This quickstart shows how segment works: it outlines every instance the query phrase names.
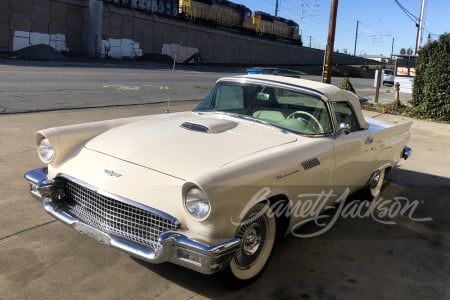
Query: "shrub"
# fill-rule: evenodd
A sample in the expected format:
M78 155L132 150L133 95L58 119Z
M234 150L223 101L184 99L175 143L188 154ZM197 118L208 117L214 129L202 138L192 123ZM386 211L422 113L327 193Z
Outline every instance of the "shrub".
M346 79L345 77L341 83L340 88L344 90L351 91L349 92L355 93L355 91L348 77L346 77Z
M431 42L424 46L419 52L418 62L413 90L413 98L411 103L413 106L409 112L413 115L433 119L439 121L450 122L450 34L443 34L438 41Z

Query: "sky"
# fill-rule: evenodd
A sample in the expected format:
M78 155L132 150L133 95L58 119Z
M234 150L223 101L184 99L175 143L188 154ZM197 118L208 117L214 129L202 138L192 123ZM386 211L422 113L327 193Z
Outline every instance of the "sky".
M420 15L421 0L397 0L410 14L405 13L396 2L396 0L339 0L335 36L334 49L343 52L354 54L356 41L356 55L379 55L390 56L393 47L393 54L399 54L402 48L415 50L417 33L416 23ZM279 0L278 16L293 20L299 24L304 46L323 49L325 48L327 40L331 0ZM450 33L450 0L425 0L423 23L422 46L427 42L428 34L435 41L442 33ZM275 0L232 0L233 2L243 4L253 11L263 11L275 15ZM356 39L356 29L358 20L358 38Z

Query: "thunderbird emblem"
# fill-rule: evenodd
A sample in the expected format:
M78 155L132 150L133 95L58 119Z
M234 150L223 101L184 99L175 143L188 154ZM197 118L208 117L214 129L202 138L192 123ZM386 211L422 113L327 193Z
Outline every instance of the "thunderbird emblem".
M117 173L112 170L104 169L105 174L110 175L108 176L119 177L123 175Z

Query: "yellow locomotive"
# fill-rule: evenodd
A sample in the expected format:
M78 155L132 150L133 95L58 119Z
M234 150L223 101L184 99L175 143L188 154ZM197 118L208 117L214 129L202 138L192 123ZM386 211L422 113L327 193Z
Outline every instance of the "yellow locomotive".
M244 23L251 27L252 21L252 11L243 5L238 4L225 0L179 0L179 13L196 22L204 22L213 25L218 25L218 24L231 26L242 27Z
M270 14L259 11L253 12L243 5L234 3L227 0L179 0L179 14L197 23L203 23L212 26L227 26L235 29L239 29L241 33L257 35L274 40L279 39L289 40L294 43L302 45L299 33L299 25L293 21L278 17L271 16Z
M256 32L260 35L266 36L270 38L284 38L291 39L295 41L300 41L299 28L297 23L291 20L288 20L281 17L271 15L264 12L259 11L255 11L252 18L255 28Z

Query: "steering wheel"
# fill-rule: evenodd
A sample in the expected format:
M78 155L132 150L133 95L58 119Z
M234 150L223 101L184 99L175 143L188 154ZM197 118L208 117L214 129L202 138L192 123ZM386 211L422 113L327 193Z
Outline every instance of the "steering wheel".
M307 122L308 124L312 124L310 123L311 119L313 122L312 126L316 128L313 128L317 131L318 128L319 130L319 132L322 133L324 132L322 126L316 117L309 113L304 111L297 111L293 112L287 116L287 119L298 119ZM305 119L304 116L310 117L309 118L309 120Z

